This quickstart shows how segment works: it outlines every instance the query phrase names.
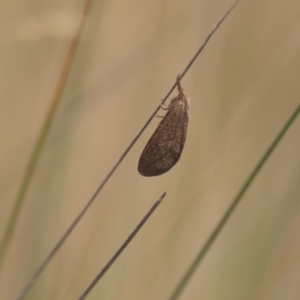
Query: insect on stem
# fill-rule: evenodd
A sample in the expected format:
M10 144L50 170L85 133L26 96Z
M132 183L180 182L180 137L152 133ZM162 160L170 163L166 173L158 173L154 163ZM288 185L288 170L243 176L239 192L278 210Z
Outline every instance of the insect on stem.
M163 174L172 168L178 161L181 155L185 143L187 130L188 120L189 98L182 88L180 81L180 74L176 79L177 81L178 95L170 101L170 104L166 107L161 106L162 109L167 110L167 112L160 123L145 147L139 159L138 170L141 175L146 176L155 176Z

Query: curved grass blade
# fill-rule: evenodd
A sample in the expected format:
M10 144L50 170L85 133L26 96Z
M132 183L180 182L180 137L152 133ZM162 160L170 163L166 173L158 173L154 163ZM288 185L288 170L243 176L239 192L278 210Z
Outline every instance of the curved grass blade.
M195 271L197 270L205 256L224 227L234 211L238 205L241 201L244 195L254 180L273 152L288 130L297 117L300 112L300 103L298 106L289 118L273 141L270 145L244 183L241 188L237 195L233 200L231 204L221 219L200 251L175 289L169 300L174 300L178 299L184 290L186 286L191 279Z
M27 192L31 182L47 137L60 102L61 98L75 54L88 14L92 1L93 0L87 0L78 29L73 39L69 49L56 86L52 98L48 112L46 116L36 143L34 147L22 180L21 185L17 194L10 217L9 217L7 226L4 233L0 246L0 269L4 258L15 229Z

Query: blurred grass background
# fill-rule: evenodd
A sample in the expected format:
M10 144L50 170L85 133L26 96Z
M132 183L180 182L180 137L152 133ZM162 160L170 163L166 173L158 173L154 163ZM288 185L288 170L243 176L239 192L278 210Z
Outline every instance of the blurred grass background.
M261 155L299 102L300 42L300 1L243 0L222 26L183 80L182 85L191 98L190 120L186 145L180 161L171 171L159 177L145 178L137 173L137 159L160 119L154 119L98 197L95 203L33 288L27 299L76 299L87 286L163 191L168 191L165 200L135 239L87 299L167 299ZM0 299L13 299L81 209L164 96L213 26L233 2L201 0L195 1L111 1L94 2L61 103L23 208L17 228L0 274ZM300 225L300 161L299 120L297 120L254 183L180 299L299 299L300 253L299 229ZM26 165L46 113L67 50L79 22L83 1L6 1L0 2L0 133L1 139L0 162L0 231L2 235Z

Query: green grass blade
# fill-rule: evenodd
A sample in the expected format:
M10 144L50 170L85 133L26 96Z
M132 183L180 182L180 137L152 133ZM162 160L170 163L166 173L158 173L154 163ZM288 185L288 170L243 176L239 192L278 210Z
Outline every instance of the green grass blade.
M237 195L233 200L231 204L218 224L200 251L182 279L169 299L170 300L174 300L178 299L181 294L194 273L197 269L210 248L211 247L237 206L241 201L244 195L270 156L284 136L287 131L294 121L298 115L300 111L300 103L298 106L270 145L257 164L241 188Z
M58 82L55 88L49 109L37 140L30 157L18 192L14 203L12 211L0 245L0 269L7 250L15 229L27 192L31 182L47 137L53 121L56 112L60 102L61 98L75 54L88 14L92 1L93 0L87 0L83 12L77 31L74 36L62 68L61 73L58 79Z

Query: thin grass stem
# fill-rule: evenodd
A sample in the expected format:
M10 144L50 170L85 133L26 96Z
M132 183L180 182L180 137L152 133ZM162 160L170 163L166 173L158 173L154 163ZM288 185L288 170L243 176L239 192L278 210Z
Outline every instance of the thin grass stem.
M143 218L132 232L127 238L124 242L107 263L103 268L97 275L91 283L78 299L78 300L82 300L86 298L86 297L99 281L109 269L120 255L125 249L135 236L156 209L160 203L161 203L164 198L166 194L166 192L165 191L162 195L153 205Z
M63 235L51 250L44 260L37 269L29 280L16 300L20 300L24 298L49 263L73 231L81 219L85 214L93 203L96 198L105 185L127 155L141 135L150 123L157 113L161 107L160 104L154 111L150 117L146 122L120 157L116 163L108 173L104 179L91 197L83 208L79 213ZM210 39L220 26L233 10L239 1L237 0L230 8L222 17L210 32L205 40L201 45L195 54L189 62L179 77L181 80L193 64L205 47ZM177 79L172 87L163 99L161 103L163 104L168 98L174 89L177 85Z

